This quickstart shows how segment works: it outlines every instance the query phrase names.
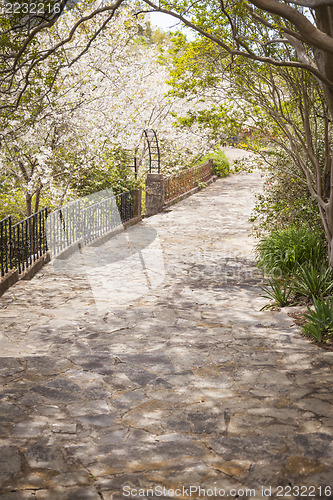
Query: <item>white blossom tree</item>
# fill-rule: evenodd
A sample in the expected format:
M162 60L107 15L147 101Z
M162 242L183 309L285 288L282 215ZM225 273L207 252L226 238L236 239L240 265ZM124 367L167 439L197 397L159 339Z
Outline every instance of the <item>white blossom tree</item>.
M39 68L38 74L23 96L19 107L11 116L2 132L2 143L0 154L3 169L13 186L20 186L25 195L27 215L40 208L40 194L47 190L54 204L61 204L72 186L80 186L86 177L98 171L100 177L107 177L112 167L117 168L113 161L115 150L123 153L121 160L132 163L138 147L143 145L141 130L154 127L160 140L163 167L165 171L186 166L206 151L211 145L211 134L198 133L198 128L180 129L174 125L174 114L194 106L185 99L168 97L169 84L168 58L160 46L144 44L137 36L139 29L143 22L128 8L123 8L113 17L112 21L96 40L90 41L104 15L86 22L84 30L78 30L70 43L48 58ZM63 38L70 28L77 13L70 12L45 33L41 33L39 43L48 46ZM89 51L81 52L90 43ZM43 92L49 83L49 92Z

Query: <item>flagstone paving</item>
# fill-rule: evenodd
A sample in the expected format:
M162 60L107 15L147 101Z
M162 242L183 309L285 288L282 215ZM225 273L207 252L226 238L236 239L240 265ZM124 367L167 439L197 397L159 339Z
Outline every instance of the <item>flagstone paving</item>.
M261 277L254 265L253 245L248 218L254 203L254 194L261 186L260 172L242 173L222 179L164 212L145 220L101 246L88 248L66 260L50 263L32 280L16 284L0 300L1 333L0 454L0 500L107 500L125 498L267 498L332 498L333 474L332 435L333 423L331 374L333 353L319 348L303 337L286 311L259 311L266 301L260 295Z

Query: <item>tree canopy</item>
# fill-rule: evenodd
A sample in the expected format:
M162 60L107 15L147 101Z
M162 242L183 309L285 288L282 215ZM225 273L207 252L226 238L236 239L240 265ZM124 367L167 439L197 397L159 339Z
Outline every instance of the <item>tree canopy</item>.
M204 100L210 103L208 108L190 110L192 122L187 121L188 125L201 122L202 126L215 119L215 133L220 119L229 116L225 106L233 100L245 123L254 118L254 124L264 130L287 151L319 207L330 253L330 260L333 265L333 174L332 131L333 109L333 0L213 0L209 2L202 0L104 0L97 2L93 0L43 0L43 12L26 12L23 7L15 10L13 0L3 1L0 29L0 77L2 130L33 99L36 117L38 113L38 102L45 109L45 102L52 103L64 68L75 68L93 49L97 40L103 40L104 33L125 7L130 7L137 16L153 11L163 12L171 15L193 31L195 41L192 45L183 40L178 45L179 75L173 76L179 99L205 90ZM229 119L230 131L237 121ZM90 126L98 130L98 120ZM182 62L191 64L190 68L182 67Z
M13 0L6 0L3 4L1 22L0 82L2 93L7 97L7 101L1 103L2 107L17 105L22 94L29 84L29 77L38 64L72 41L77 31L84 28L86 22L95 17L100 19L95 31L80 53L84 53L112 19L120 7L130 4L137 12L158 11L170 14L199 34L209 39L222 50L233 56L241 55L246 58L274 65L297 67L307 70L320 80L325 90L327 102L331 113L333 113L333 66L331 62L333 54L333 0L279 0L233 1L214 0L209 2L201 0L192 1L186 0L161 0L157 2L150 0L135 1L117 0L113 2L106 0L97 3L92 0L77 1L69 0L42 0L45 7L41 15L31 12L25 12L23 7L28 4L22 3L22 9L18 9L17 13L12 13ZM41 47L34 43L40 32L53 26L61 16L67 15L74 10L80 14L72 17L67 33L62 34L56 43ZM280 45L291 46L294 50L283 60L276 56L276 48ZM218 32L222 24L226 28L223 39ZM71 62L81 56L78 52ZM75 4L75 9L70 10Z
M146 170L144 142L140 140L143 128L154 128L160 137L164 168L174 169L187 165L206 152L210 139L209 134L195 135L195 130L180 130L173 125L174 119L172 114L188 108L186 99L172 98L167 95L170 88L167 81L169 75L167 58L160 43L161 39L167 44L166 35L155 34L144 20L124 4L102 31L97 38L93 38L102 21L108 19L108 13L103 13L86 21L83 29L78 30L73 38L34 67L29 76L29 84L21 95L19 105L3 109L0 133L1 142L0 149L1 183L0 188L3 200L1 217L10 213L10 208L16 205L22 205L21 215L30 214L40 208L42 202L55 207L67 200L67 196L77 196L112 186L116 193L134 185L133 165L137 147L141 146L136 157ZM56 24L36 36L34 42L38 50L52 46L70 30L74 18L80 17L80 10L72 10L58 20ZM86 6L86 18L95 6ZM4 96L4 101L10 97Z
M200 1L162 1L156 2L149 0L143 2L154 10L167 13L172 15L194 31L210 40L228 54L277 66L287 66L301 68L311 72L322 84L325 90L327 102L333 116L333 67L332 63L333 49L333 0L291 0L281 1L277 0L233 1L214 0L210 2ZM287 56L282 59L277 56L276 48L282 45L292 48ZM220 30L221 26L225 27L222 39Z

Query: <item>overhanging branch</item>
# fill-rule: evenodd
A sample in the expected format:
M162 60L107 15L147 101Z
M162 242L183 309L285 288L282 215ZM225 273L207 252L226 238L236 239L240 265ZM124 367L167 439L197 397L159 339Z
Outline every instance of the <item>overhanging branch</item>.
M188 20L182 15L171 10L162 8L159 3L157 4L150 0L144 0L146 4L153 8L155 11L168 14L180 20L184 24L212 41L216 44L224 49L229 55L240 56L252 60L269 64L279 67L291 67L304 69L310 72L328 87L333 90L333 82L324 76L312 62L310 64L302 62L292 61L281 61L270 57L260 56L252 52L250 53L237 49L235 49L229 46L219 38L213 34L209 33L197 25ZM256 0L258 3L267 1L269 0ZM333 39L327 36L332 42L332 52L333 50ZM309 21L309 25L313 26ZM290 8L290 7L286 5L284 6Z
M267 12L280 16L293 24L300 34L303 40L311 46L333 54L333 38L320 30L296 9L288 5L275 0L250 0L251 4Z

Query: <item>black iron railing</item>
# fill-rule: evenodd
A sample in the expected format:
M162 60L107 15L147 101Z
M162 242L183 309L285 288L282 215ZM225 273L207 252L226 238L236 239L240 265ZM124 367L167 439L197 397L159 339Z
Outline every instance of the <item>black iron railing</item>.
M70 246L78 242L82 245L87 245L92 241L115 229L135 216L135 191L131 191L103 199L94 203L92 199L88 198L75 201L49 214L47 222L47 234L48 248L54 257Z
M121 224L121 221L116 201L116 198L110 198L99 202L84 209L82 213L82 219L83 225L82 238L85 245L97 238L114 229Z
M17 269L20 274L30 267L33 263L49 250L54 257L73 244L79 242L84 246L135 217L140 208L136 207L137 197L137 191L133 190L116 196L111 195L96 202L93 196L77 200L49 214L47 208L43 209L29 217L12 226L11 216L0 221L0 260L1 278L11 270Z
M47 208L45 208L12 226L11 231L11 250L10 252L11 268L18 269L19 273L23 272L39 258L47 252L46 229Z
M21 273L35 262L39 257L47 252L46 231L47 208L40 211L21 221L14 225L12 223L11 216L0 221L0 255L1 277L5 276L10 270L17 269Z
M135 216L135 198L137 195L137 190L133 190L131 191L122 193L116 196L116 201L118 209L121 219L122 223L127 222Z
M52 254L54 256L58 254L71 245L81 239L82 224L81 223L81 200L77 200L50 213L47 220L47 227L46 232L47 236L48 248Z
M10 272L17 270L20 276L40 258L49 251L50 256L56 256L73 245L84 246L113 230L122 227L122 224L133 219L141 214L141 199L140 190L134 190L114 196L111 190L107 190L71 203L49 214L47 208L43 209L29 217L13 225L10 216L0 221L0 278L6 279Z
M10 216L0 221L0 255L1 277L8 273L12 266L11 263L11 229L12 227L11 218Z

